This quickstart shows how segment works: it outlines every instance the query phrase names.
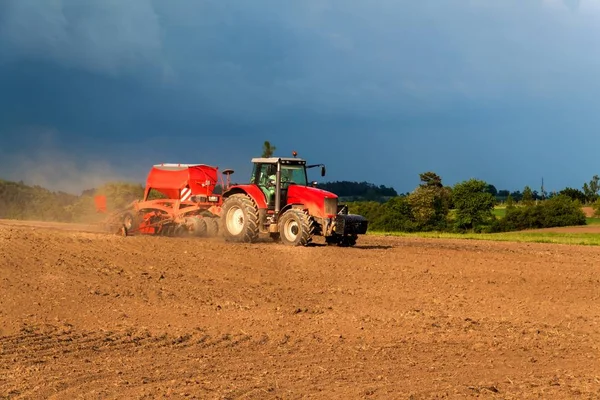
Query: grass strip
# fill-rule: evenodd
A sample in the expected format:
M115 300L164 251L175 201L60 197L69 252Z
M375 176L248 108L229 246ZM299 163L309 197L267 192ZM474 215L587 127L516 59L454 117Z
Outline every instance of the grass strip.
M570 233L548 232L514 232L487 234L467 233L463 234L457 233L429 232L410 233L398 232L384 232L370 231L368 235L379 236L412 237L413 238L450 239L475 240L501 241L510 242L522 242L545 243L575 245L600 246L600 234L592 233Z

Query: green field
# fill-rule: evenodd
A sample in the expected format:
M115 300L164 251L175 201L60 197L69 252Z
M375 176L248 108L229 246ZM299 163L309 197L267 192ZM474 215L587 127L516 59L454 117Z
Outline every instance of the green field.
M407 237L432 238L450 239L481 240L521 242L550 243L578 245L589 245L596 246L600 245L600 234L590 233L568 233L546 232L522 232L511 232L488 234L466 233L468 234L429 232L412 233L392 232L368 232L372 235ZM495 207L492 213L498 218L504 217L506 213L506 207ZM600 225L600 218L586 218L587 225Z
M493 215L494 215L499 218L503 218L505 216L506 212L506 208L504 207L495 207L492 211Z
M424 238L452 239L473 240L503 241L514 242L525 242L546 243L599 246L600 244L600 234L590 233L565 233L543 232L515 232L488 234L478 234L472 233L462 234L429 232L411 233L393 232L369 232L370 235L403 237Z

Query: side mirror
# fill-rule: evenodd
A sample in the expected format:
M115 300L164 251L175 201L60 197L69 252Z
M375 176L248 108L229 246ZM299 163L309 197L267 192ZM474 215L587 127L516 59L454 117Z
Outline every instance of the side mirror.
M321 176L324 177L326 173L326 169L325 166L322 166L321 169Z

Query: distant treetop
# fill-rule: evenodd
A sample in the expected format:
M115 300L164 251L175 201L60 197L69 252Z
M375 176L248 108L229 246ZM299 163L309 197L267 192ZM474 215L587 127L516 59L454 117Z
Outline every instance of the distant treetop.
M318 187L336 194L340 197L348 197L361 198L367 200L378 200L384 198L397 196L399 194L391 187L387 187L383 185L378 186L372 183L364 182L342 181L336 181L332 182L319 183Z

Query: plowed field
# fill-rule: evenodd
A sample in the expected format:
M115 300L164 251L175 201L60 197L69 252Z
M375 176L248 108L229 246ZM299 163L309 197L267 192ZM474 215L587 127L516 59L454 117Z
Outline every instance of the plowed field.
M325 247L292 248L266 241L255 244L228 244L219 239L124 237L86 231L82 227L5 223L0 224L0 398L19 399L149 399L153 398L262 399L331 398L350 399L422 399L439 398L557 399L600 398L600 247L403 238L361 237L356 248Z

